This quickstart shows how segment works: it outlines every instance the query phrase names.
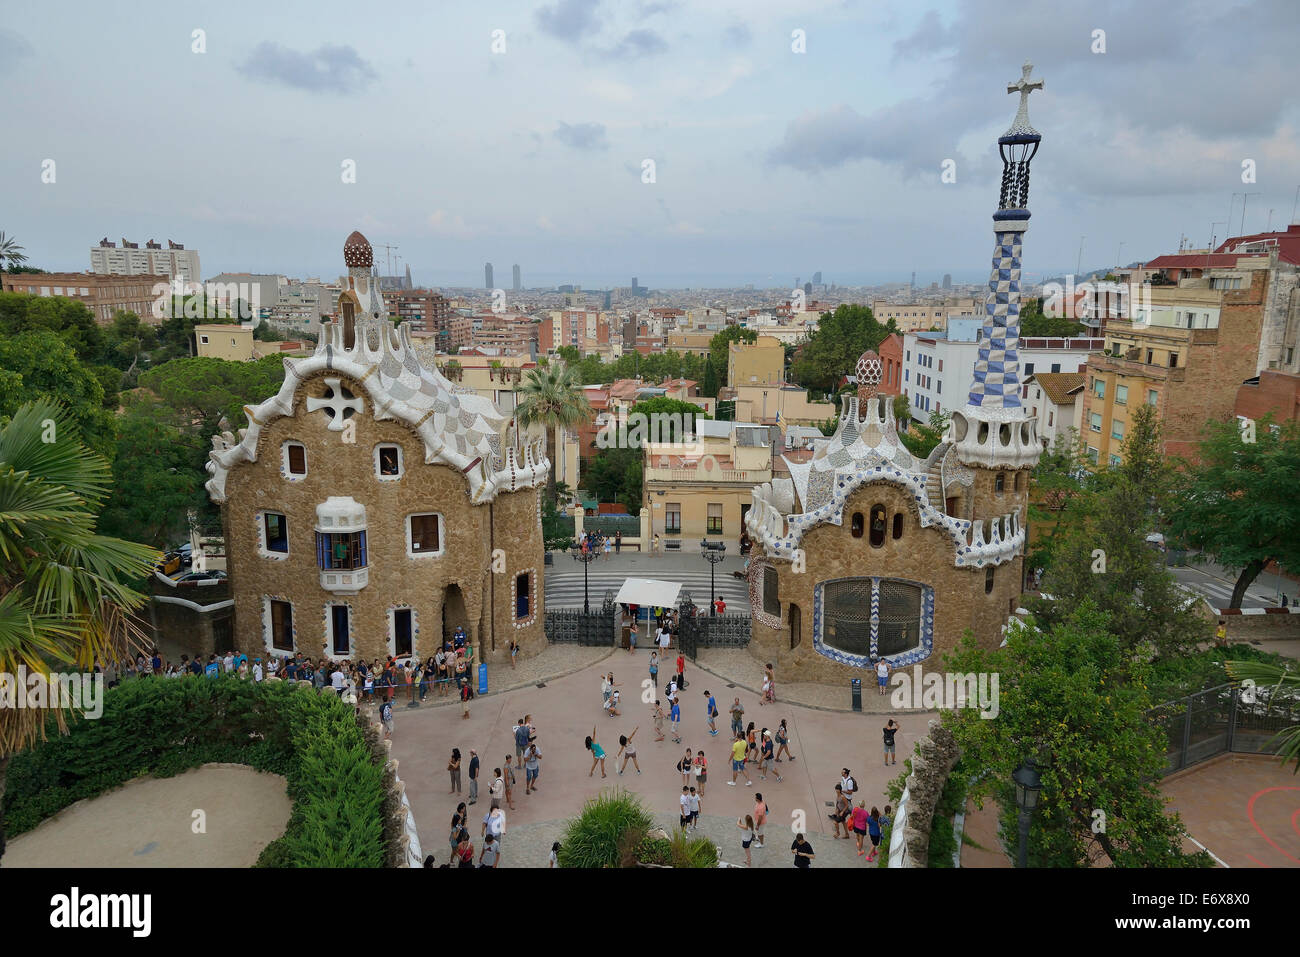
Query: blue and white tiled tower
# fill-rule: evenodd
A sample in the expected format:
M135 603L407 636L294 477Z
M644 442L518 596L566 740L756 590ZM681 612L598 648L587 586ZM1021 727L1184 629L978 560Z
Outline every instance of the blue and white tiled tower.
M1040 453L1036 421L1027 416L1022 405L1019 357L1019 323L1022 238L1031 215L1027 208L1030 164L1039 147L1041 135L1028 123L1028 94L1043 87L1042 80L1031 80L1032 64L1025 62L1020 80L1008 84L1007 93L1020 93L1020 106L1011 127L998 141L1004 167L998 209L994 215L995 245L985 313L973 381L965 407L954 410L950 439L963 462L971 465L1023 467L1036 463Z

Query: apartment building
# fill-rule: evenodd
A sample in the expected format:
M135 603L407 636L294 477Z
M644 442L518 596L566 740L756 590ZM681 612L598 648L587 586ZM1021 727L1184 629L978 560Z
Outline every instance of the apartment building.
M783 383L785 376L785 350L779 339L761 334L754 343L734 342L728 344L727 384L733 388L743 385L767 385Z
M99 325L108 325L117 311L133 312L147 323L156 324L163 320L154 314L154 305L161 295L165 305L170 278L166 275L121 275L86 273L69 273L11 274L0 274L0 290L42 296L59 296L80 301L89 308Z
M696 421L696 441L689 447L668 443L648 443L645 447L643 474L644 507L649 510L651 534L658 534L667 548L691 548L702 539L727 543L729 550L736 548L751 504L753 487L772 480L771 441L768 428L755 423L700 420Z
M964 405L978 354L981 320L977 318L955 318L947 321L946 333L908 333L904 336L902 394L908 396L913 417L925 421L931 414ZM1087 365L1089 356L1103 349L1106 340L1098 338L1072 338L1023 337L1018 340L1019 367L1026 378L1036 372L1079 372ZM1022 384L1022 401L1029 398ZM1036 416L1031 405L1027 411Z
M91 271L96 274L125 276L148 275L162 275L190 282L199 282L201 278L199 255L196 250L186 250L184 245L169 241L166 249L152 239L147 242L142 250L138 244L123 239L120 248L105 237L98 245L90 249Z
M471 346L491 350L500 356L533 356L537 355L540 324L527 316L489 313L472 317Z
M1081 397L1088 377L1081 372L1059 373L1043 372L1030 374L1024 382L1029 391L1024 400L1038 421L1038 435L1045 448L1051 448L1073 428L1078 434L1082 435L1081 422L1083 402Z

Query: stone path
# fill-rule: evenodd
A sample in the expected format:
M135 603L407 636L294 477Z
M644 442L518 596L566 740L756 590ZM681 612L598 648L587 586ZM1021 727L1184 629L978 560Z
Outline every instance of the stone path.
M726 691L733 694L732 685L756 695L760 693L764 665L745 648L700 648L694 666L727 682ZM847 679L836 685L783 681L779 669L776 673L778 709L785 704L794 704L817 710L841 712L852 712L851 690ZM872 673L863 671L862 711L868 714L882 714L923 713L910 709L893 708L890 695L880 696ZM688 663L687 680L691 679Z
M507 831L500 867L511 868L548 867L551 844L562 839L569 820L558 819L527 824ZM691 835L707 837L722 849L721 860L725 863L744 867L744 854L735 817L702 813L698 830ZM751 847L752 868L793 868L793 855L790 848L794 836L787 825L773 823L766 828L764 848ZM856 842L851 839L833 839L828 835L809 837L814 850L813 867L874 867L857 855ZM655 824L670 834L680 825L677 819L655 814ZM447 861L449 849L445 841L442 847L433 849L439 865ZM475 839L475 853L482 849L481 839Z
M552 661L578 662L585 655L596 659L586 667L569 675L483 696L472 702L470 719L462 719L459 706L448 697L446 707L396 708L392 755L397 760L425 852L434 854L439 863L447 861L449 822L458 802L469 800L469 748L477 748L482 764L479 802L468 809L476 848L480 847L480 823L489 806L487 791L493 767L503 767L505 755L515 756L511 730L517 718L532 714L543 756L539 791L524 795L524 775L518 772L513 811L508 808L504 866L545 866L551 843L559 839L566 821L603 788L621 785L635 792L658 821L674 824L682 780L673 767L687 746L705 750L711 766L703 810L723 823L704 830L724 846L724 860L733 861L740 844L733 831L735 817L752 809L755 791L762 792L771 812L773 836L779 824L783 842L775 838L763 852L788 867L791 822L801 820L819 857L813 866L858 866L855 848L847 854L835 848L826 814L843 766L851 768L867 806L888 804L884 786L901 772L901 763L933 715L898 712L898 766L884 767L880 748L882 715L813 709L786 701L760 708L757 695L698 672L682 696L682 744L655 741L650 706L642 701L648 653L606 649L551 648ZM759 729L787 719L795 762L779 764L784 782L761 781L751 766L752 787L728 787L728 708L736 696ZM621 717L606 717L601 710L600 675L611 670L622 687L624 707ZM614 758L620 737L634 730L641 773L618 777ZM462 792L451 795L446 765L453 746L462 751ZM722 713L716 738L708 734L703 690L713 690ZM604 780L583 743L594 730L607 754Z
M8 843L3 862L6 868L36 867L89 868L215 867L250 868L266 845L282 834L292 811L284 777L237 765L206 765L171 778L140 778L98 797L78 802ZM205 812L206 833L195 834L192 828L196 808Z

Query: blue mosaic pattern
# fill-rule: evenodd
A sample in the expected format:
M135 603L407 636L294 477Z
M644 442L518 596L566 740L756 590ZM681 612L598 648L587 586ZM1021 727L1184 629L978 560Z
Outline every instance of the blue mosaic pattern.
M933 648L934 612L934 589L924 583L901 579L894 580L920 586L922 594L919 644L914 648L901 654L883 657L893 668L906 667L923 661L932 655ZM834 579L815 584L813 600L813 647L816 652L840 664L875 671L869 657L847 653L824 644L824 585L843 579ZM877 653L877 639L880 578L872 577L871 649L873 654Z
M985 317L968 405L990 407L1021 407L1018 351L1022 234L1019 230L998 232L985 307Z

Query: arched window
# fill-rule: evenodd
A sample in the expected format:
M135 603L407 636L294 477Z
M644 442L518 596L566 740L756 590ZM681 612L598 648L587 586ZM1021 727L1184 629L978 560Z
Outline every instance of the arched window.
M903 533L903 516L901 512L893 516L892 538L896 540L901 538Z
M882 504L877 504L872 507L870 514L870 542L873 547L881 547L884 543L886 532L886 510Z
M1018 492L1022 490L1023 473L1021 471L1017 470L1014 477L1014 490Z
M1003 472L996 472L994 480L994 489L996 493L1003 493L1005 486L1005 476Z
M862 537L864 530L864 518L861 512L855 512L852 517L851 522L851 533L853 537L858 538Z
M993 591L995 570L994 567L990 566L985 570L985 590L986 594L990 594Z

